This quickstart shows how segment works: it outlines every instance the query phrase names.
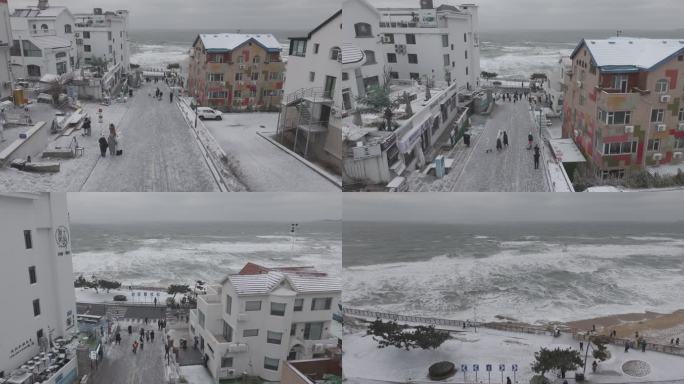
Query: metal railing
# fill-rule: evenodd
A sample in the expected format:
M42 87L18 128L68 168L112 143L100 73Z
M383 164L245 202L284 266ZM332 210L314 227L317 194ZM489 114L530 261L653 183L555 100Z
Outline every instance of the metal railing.
M664 353L681 356L684 356L684 346L680 345L668 344L663 344L650 342L646 342L646 350ZM641 349L641 345L637 346L634 339L616 338L610 338L610 344L618 346L623 346L627 343L630 343L630 349ZM580 333L573 333L573 339L578 340L584 341L589 340L592 335Z
M379 319L416 323L440 326L460 327L469 326L483 326L483 323L459 320L438 318L419 316L415 316L403 315L385 312L381 312L357 309L345 307L343 309L343 313L347 315Z

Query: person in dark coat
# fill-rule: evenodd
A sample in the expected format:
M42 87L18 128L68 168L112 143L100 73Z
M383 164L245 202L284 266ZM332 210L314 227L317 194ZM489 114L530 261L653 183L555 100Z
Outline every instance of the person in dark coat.
M84 136L90 136L91 134L91 121L89 117L85 117L82 127L84 132L83 133Z
M511 377L507 377L506 382L506 384L512 384L512 382L510 378Z
M98 141L102 157L106 157L107 147L108 149L108 144L107 139L103 136L102 135Z
M534 167L535 169L539 169L540 152L538 146L535 146L534 157Z
M508 147L509 142L508 141L508 136L506 131L504 131L503 134L503 143L504 147Z
M149 336L150 334L150 341L153 342L154 342L154 340L155 334L153 330L151 330Z
M173 101L173 92L170 92L169 95L170 103L174 102Z
M502 143L501 138L497 138L496 145L496 147L497 151L501 151L502 149Z

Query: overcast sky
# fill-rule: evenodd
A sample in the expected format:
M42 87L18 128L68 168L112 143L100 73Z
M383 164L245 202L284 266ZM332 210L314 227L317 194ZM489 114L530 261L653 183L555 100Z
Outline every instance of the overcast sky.
M341 197L335 193L145 193L68 193L67 198L71 223L118 223L148 221L155 222L260 221L290 222L294 221L301 222L321 220L339 220L341 216Z
M220 29L233 30L237 29L294 30L309 30L318 25L341 7L341 0L49 0L50 5L67 7L73 12L91 12L93 7L97 7L109 10L126 9L130 11L131 28L136 29L144 28L167 29ZM38 0L8 0L11 9L37 5Z
M478 5L481 31L501 29L568 29L572 30L583 29L629 30L650 29L683 29L682 16L684 12L684 1L680 0L521 0L470 0L452 1L434 0L435 6L445 3L450 4L473 3ZM369 0L375 7L419 7L419 0Z
M391 193L383 194L361 193L344 193L343 215L344 221L404 221L452 223L481 223L511 221L551 222L568 221L639 221L643 222L672 221L682 220L682 205L684 201L684 192L650 192L646 193L449 193Z

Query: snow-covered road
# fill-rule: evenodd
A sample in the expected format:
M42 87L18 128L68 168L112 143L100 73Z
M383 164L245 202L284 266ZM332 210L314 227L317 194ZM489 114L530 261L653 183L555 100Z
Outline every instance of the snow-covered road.
M84 184L83 190L88 191L218 191L218 186L210 171L198 145L175 103L169 103L169 89L160 83L159 86L165 94L161 101L147 95L150 92L154 93L155 85L146 85L136 91L132 101L129 101L130 107L116 128L121 135L120 142L124 156L99 158L97 164Z
M237 159L240 180L252 191L281 191L302 192L341 191L336 185L284 151L257 134L257 132L275 132L278 118L278 113L225 113L222 121L204 121L204 125L208 128L223 150L233 159Z

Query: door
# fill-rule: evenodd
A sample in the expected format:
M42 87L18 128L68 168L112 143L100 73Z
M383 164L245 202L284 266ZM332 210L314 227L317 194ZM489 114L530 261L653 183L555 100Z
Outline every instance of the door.
M619 89L621 93L627 93L628 87L628 77L625 75L615 75L614 80L614 89Z
M321 105L320 120L321 124L325 126L329 125L328 124L331 112L331 107L327 105Z
M328 98L333 98L336 80L336 77L330 76L326 76L324 92L325 97Z

